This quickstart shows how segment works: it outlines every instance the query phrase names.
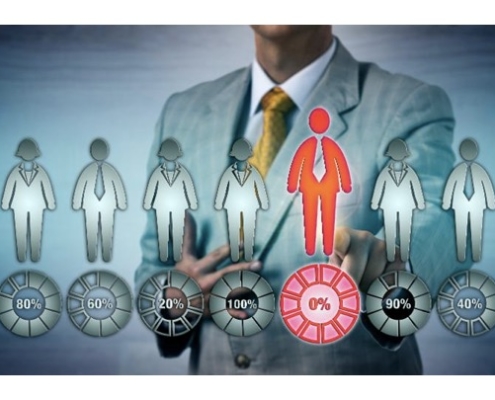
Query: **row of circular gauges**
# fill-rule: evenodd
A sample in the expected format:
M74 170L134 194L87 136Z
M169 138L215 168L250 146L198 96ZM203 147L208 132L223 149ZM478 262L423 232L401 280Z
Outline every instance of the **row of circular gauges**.
M136 302L139 315L146 326L159 335L171 337L183 335L191 331L207 312L220 329L233 336L249 336L259 333L269 325L275 313L276 303L274 292L266 280L255 272L243 271L228 273L215 284L211 291L207 309L204 296L197 282L181 272L170 269L150 277L140 289ZM284 284L280 297L280 313L283 321L290 332L302 340L311 343L325 344L334 342L345 336L355 325L361 312L361 298L357 286L349 275L337 267L327 264L312 264L295 271ZM109 271L92 271L81 276L70 287L66 304L71 322L81 331L89 336L104 337L115 334L129 322L134 307L130 288L121 278ZM411 335L423 327L429 319L432 303L428 288L420 278L406 271L395 271L383 275L374 281L368 290L365 302L365 316L376 329L389 336L400 337ZM0 286L0 323L14 334L25 337L39 336L53 328L59 320L62 310L62 297L56 283L42 272L27 270L10 275ZM495 281L480 271L470 270L454 274L441 287L437 302L437 311L443 324L454 333L464 336L478 336L491 330L495 325Z

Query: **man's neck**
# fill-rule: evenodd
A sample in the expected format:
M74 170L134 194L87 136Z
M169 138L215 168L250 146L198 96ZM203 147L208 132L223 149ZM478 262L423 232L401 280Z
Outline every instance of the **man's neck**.
M269 77L276 83L282 83L311 63L324 53L331 45L333 38L330 27L322 26L320 29L311 31L301 32L297 35L277 40L271 40L255 34L256 54L257 60Z

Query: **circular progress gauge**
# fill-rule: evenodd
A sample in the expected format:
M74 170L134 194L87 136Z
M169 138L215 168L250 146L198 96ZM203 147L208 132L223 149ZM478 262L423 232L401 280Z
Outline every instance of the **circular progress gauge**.
M461 272L453 275L444 283L440 289L437 304L437 310L441 320L444 325L453 332L462 336L478 336L491 330L495 325L495 281L487 275L479 271L473 270Z
M52 329L57 323L60 317L62 309L62 298L58 287L53 280L41 272L33 271L22 271L9 276L0 286L0 321L4 327L16 335L26 337L33 337L42 335Z
M92 271L81 276L71 285L67 299L67 308L70 319L77 329L90 336L99 337L106 337L114 334L121 330L130 320L133 306L132 301L131 290L127 284L120 278L111 272L105 271Z
M367 315L370 321L378 330L387 335L397 337L402 337L410 335L422 328L427 322L429 318L432 305L432 299L428 288L425 283L414 274L404 271L394 271L383 275L376 279L371 285L367 293L366 302Z
M204 306L204 296L198 284L190 277L180 272L174 270L170 270L166 272L160 272L146 280L138 294L137 303L138 312L145 325L151 330L160 335L170 337L179 336L190 332L199 322L203 314ZM164 292L168 293L164 297Z
M272 320L275 310L275 297L272 289L266 280L256 273L248 271L238 271L229 273L219 280L212 289L209 304L209 308L212 318L216 325L230 335L239 336L251 336L263 330ZM248 317L244 319L238 318L232 315L229 309L244 311Z
M358 288L350 276L339 268L329 264L314 264L303 267L291 275L283 287L280 299L280 309L283 320L289 331L302 340L313 344L327 344L339 340L352 330L358 320L360 311L360 298Z

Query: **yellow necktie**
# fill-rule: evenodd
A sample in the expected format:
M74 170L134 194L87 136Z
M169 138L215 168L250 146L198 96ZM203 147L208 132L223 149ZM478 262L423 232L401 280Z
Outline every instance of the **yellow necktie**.
M286 93L280 87L275 87L263 96L261 103L263 111L263 132L256 144L253 151L253 155L249 161L260 173L262 177L266 177L267 173L286 137L287 132L285 120L285 115L294 107L294 103Z

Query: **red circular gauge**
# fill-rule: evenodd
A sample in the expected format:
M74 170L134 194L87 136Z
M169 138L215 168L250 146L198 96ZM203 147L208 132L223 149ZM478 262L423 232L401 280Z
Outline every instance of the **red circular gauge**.
M300 339L307 342L317 344L326 344L334 342L340 339L350 332L358 320L360 311L360 296L357 286L350 276L339 268L329 264L313 264L304 267L292 274L284 285L280 298L280 311L284 322L289 330Z

